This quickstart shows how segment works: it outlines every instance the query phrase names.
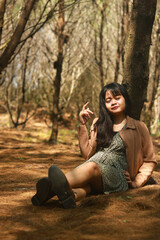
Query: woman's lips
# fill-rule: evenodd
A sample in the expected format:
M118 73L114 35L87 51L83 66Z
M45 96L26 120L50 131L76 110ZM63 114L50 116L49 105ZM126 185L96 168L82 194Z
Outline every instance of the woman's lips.
M114 106L116 107L112 107L112 110L114 110L118 109L118 106Z

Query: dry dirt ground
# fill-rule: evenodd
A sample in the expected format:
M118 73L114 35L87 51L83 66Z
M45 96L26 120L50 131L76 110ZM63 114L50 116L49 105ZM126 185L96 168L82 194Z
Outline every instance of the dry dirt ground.
M117 193L106 195L90 196L78 203L77 208L67 210L62 208L56 197L48 201L44 206L36 207L31 204L31 198L35 193L35 185L38 179L47 176L48 169L52 164L56 164L65 172L84 162L80 155L78 144L76 130L61 129L58 139L60 141L55 145L50 145L45 140L49 135L48 130L44 123L30 121L27 125L25 130L20 130L8 129L5 124L7 121L6 116L1 116L0 123L0 206L0 239L13 240L59 240L63 239L68 240L92 240L96 239L113 240L119 239L126 240L160 240L160 157L159 153L160 149L160 138L157 137L153 139L157 159L159 163L153 175L158 184L150 185L134 190L130 190L124 193Z

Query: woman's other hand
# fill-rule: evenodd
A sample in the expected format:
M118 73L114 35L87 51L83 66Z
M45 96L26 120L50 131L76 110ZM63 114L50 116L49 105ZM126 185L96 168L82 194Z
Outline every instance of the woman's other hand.
M129 172L128 172L124 170L124 174L126 178L127 182L131 188L137 188L136 183L133 181L131 179Z
M84 125L84 123L85 125L91 116L89 115L94 113L87 107L89 103L88 101L83 107L79 114L79 117L80 123Z

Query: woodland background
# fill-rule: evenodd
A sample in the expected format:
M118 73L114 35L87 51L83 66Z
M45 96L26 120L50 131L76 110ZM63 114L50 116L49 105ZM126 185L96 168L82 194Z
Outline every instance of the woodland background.
M145 121L152 134L159 134L160 130L160 85L159 81L160 69L160 3L155 1L140 1L142 2L127 0L123 1L107 0L67 0L28 1L16 0L1 0L0 12L0 97L1 113L8 113L8 121L3 125L16 128L20 126L24 128L29 119L38 115L44 120L50 130L50 136L48 140L54 143L57 141L58 127L60 123L66 124L70 122L77 124L78 113L85 102L90 101L90 107L97 116L98 112L98 99L101 88L106 84L115 81L121 83L126 83L130 81L125 79L128 73L126 68L128 59L125 64L125 54L128 50L126 40L128 35L134 34L129 32L132 27L132 21L131 16L133 4L136 12L140 9L139 21L137 17L134 30L139 28L139 34L137 43L134 50L133 43L129 43L129 48L135 52L140 47L136 54L139 55L129 67L132 71L133 83L129 86L135 111L141 119ZM147 12L155 14L152 32L146 38L150 39L147 44L140 35L140 31L145 36L144 28L149 29L149 20L147 20L147 14L144 18L142 11L145 15L145 4ZM149 57L145 54L140 53L147 47L149 51Z
M0 206L0 238L8 240L58 240L62 239L69 240L120 240L160 240L160 111L160 1L152 0L27 0L0 0ZM158 164L153 174L153 178L149 185L136 189L131 189L125 192L115 193L108 195L89 196L78 203L75 209L63 209L55 196L44 205L39 207L32 206L31 199L36 191L36 184L39 179L47 176L49 167L53 164L58 165L64 173L74 168L84 162L79 149L77 133L78 115L83 105L88 101L90 109L94 111L94 116L98 116L99 92L104 85L114 81L126 84L132 103L132 116L145 121L151 133L156 157Z

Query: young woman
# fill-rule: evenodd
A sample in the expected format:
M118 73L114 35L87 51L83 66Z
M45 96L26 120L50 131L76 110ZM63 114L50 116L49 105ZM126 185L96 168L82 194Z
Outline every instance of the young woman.
M65 175L57 166L53 165L49 168L48 177L39 180L36 186L37 192L32 198L33 205L41 205L56 194L64 207L65 208L72 208L76 206L76 201L77 201L92 193L97 194L103 193L108 194L112 192L125 191L130 187L135 188L142 187L149 179L156 165L156 161L154 155L152 142L147 128L144 123L129 117L130 103L127 91L125 87L117 83L112 83L105 86L100 93L99 104L99 118L94 119L91 127L89 136L86 126L87 122L93 113L88 107L88 102L84 105L79 115L80 124L78 132L79 136L79 143L82 155L87 161Z

